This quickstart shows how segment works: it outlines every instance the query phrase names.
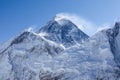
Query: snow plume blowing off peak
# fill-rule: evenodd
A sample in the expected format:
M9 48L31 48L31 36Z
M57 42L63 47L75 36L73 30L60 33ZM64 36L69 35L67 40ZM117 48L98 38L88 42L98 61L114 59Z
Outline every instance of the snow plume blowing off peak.
M54 20L59 22L60 24L63 23L59 20L66 19L72 21L77 27L78 25L78 28L82 30L84 32L90 36L92 36L94 33L95 32L97 31L97 27L95 26L96 25L91 22L87 20L86 20L79 16L75 14L63 13L59 13L58 15L57 13L54 19Z

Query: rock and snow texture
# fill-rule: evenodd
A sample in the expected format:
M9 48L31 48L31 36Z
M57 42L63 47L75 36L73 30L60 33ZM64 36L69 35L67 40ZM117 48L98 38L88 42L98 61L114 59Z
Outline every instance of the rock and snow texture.
M55 20L51 21L45 26L41 28L38 32L29 31L29 30L24 31L16 37L11 40L10 40L1 46L0 47L0 80L120 80L120 68L119 70L120 62L120 58L119 60L120 52L120 48L119 43L120 37L119 30L120 24L116 23L115 27L113 29L103 30L98 32L93 36L88 39L88 36L83 32L75 25L70 21L65 19L57 18Z
M114 59L117 64L117 66L119 66L120 68L120 23L118 22L117 22L114 27L113 29L109 29L107 32L109 37L109 41L111 46L111 51L112 51L114 55Z
M53 20L48 22L47 25L46 25L40 29L38 33L40 33L44 34L44 37L48 39L58 43L61 44L62 44L66 47L71 47L69 46L73 45L80 43L83 43L81 42L85 40L90 36L87 35L82 31L74 24L69 20L61 18L56 18Z
M36 60L36 62L38 57L43 61L47 60L48 58L52 58L51 57L56 55L60 52L64 50L63 47L55 43L48 40L47 41L39 35L35 33L27 31L25 31L23 32L13 40L12 39L11 43L8 45L7 50L5 46L5 50L3 50L0 54L0 80L8 80L6 79L15 80L31 80L28 78L32 78L30 79L35 80L34 77L35 73L27 67L29 67L29 65L34 66L35 63L33 63L35 58ZM39 63L39 60L38 61Z

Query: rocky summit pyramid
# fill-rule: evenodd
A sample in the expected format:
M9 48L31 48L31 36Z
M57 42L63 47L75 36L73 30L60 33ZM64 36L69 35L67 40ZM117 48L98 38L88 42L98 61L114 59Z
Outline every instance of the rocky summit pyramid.
M45 34L44 37L55 42L62 44L66 47L71 47L69 46L74 45L80 43L88 38L89 36L82 31L74 24L69 20L64 18L60 18L60 15L58 19L58 17L59 16L56 17L52 20L47 23L47 25L46 25L39 30L39 33L44 34Z

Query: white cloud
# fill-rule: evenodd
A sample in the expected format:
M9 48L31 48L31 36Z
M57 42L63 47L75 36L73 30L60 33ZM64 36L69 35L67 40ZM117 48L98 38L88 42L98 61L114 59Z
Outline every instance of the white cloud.
M60 13L56 15L56 19L58 20L62 18L63 18L67 19L71 21L75 24L84 32L90 36L91 36L96 32L98 28L97 29L96 25L89 21L75 14L65 13Z
M31 27L30 26L27 30L29 31L33 31L34 29Z

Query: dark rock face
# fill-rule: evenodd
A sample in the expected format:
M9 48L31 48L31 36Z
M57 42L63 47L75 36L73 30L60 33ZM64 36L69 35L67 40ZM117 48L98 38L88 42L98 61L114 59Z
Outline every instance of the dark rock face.
M70 47L68 46L74 45L83 41L85 40L90 36L87 35L82 31L74 24L70 21L65 19L61 19L63 20L59 20L63 23L61 24L58 23L60 22L54 21L56 20L48 22L48 24L40 29L39 32L40 33L44 32L48 34L48 35L44 37L50 40L55 41L55 42L63 44L65 47Z
M120 54L119 49L120 47L117 45L119 45L118 40L120 42L119 38L120 40L119 36L120 37L119 33L120 23L116 23L113 29L106 30L108 31L106 32L109 40L111 50L114 56L114 59L118 66L120 67ZM118 38L117 39L117 37L118 37Z
M24 40L28 39L28 37L33 38L31 39L35 39L36 36L30 32L28 31L24 31L23 33L14 39L11 43L11 45L16 44L18 44L24 42Z

